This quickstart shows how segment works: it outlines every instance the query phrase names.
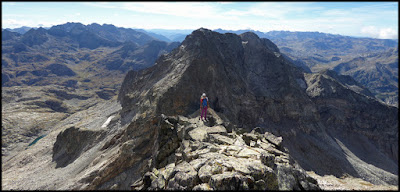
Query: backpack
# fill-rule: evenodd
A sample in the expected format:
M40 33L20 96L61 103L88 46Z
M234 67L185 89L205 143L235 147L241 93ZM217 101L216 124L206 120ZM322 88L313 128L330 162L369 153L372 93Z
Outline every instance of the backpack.
M207 97L203 99L202 99L201 103L202 101L202 105L203 107L207 106L207 104L208 98Z

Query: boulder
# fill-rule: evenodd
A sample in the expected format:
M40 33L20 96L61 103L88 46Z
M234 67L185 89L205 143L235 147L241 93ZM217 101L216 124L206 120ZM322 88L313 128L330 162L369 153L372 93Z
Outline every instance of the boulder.
M201 184L195 186L195 188L194 186L192 190L195 191L199 190L200 191L209 191L213 190L209 185L208 183L203 183Z
M56 162L56 167L64 167L71 163L80 156L79 155L92 146L99 137L103 135L101 131L94 131L86 129L83 129L72 126L59 133L53 147L53 153L52 160Z
M199 171L200 168L204 166L203 165L207 162L208 159L204 158L197 158L199 159L195 159L189 162L190 165L197 171Z
M319 189L317 181L304 172L306 171L296 168L294 168L290 166L281 164L277 164L277 174L279 189L282 190L317 190Z
M272 134L268 132L267 131L264 135L264 136L269 142L273 144L279 149L280 149L282 141L283 140L282 137L277 137Z
M260 138L257 134L251 133L244 133L242 137L246 144L250 146L251 142L254 141L252 142L256 141Z
M208 134L225 134L227 133L225 128L223 126L219 125L211 127L202 126L195 128L192 130L188 132L188 136L189 136L191 140L202 141L204 141L208 139Z
M247 177L240 174L236 172L225 172L223 173L214 175L210 178L209 185L215 190L246 190L251 189L254 181L251 177Z
M219 144L223 144L232 145L234 141L234 140L226 136L218 134L209 134L209 138L210 142L211 142Z
M170 177L172 177L168 182L167 190L168 189L175 189L182 190L191 189L197 184L198 180L197 171L188 163L184 161L180 164L176 166L175 167L172 172Z
M210 162L201 167L198 172L198 175L200 179L203 183L207 183L212 175L218 174L223 172L223 168L221 164L217 164L212 161L210 161Z

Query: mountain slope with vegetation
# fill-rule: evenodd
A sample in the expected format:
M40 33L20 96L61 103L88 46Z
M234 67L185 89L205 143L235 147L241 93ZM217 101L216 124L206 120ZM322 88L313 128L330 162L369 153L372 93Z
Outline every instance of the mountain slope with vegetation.
M42 28L32 28L22 34L3 29L2 38L2 119L3 131L2 138L3 142L2 149L3 155L8 155L16 151L22 150L31 142L39 136L47 134L56 122L105 100L115 99L123 79L128 70L137 70L151 66L160 55L168 53L180 44L176 42L169 43L157 40L143 33L128 29L120 28L110 25L100 25L96 24L86 25L78 23L66 23L66 24L54 26L48 29ZM19 117L25 116L25 120L21 122ZM54 117L50 119L46 117Z

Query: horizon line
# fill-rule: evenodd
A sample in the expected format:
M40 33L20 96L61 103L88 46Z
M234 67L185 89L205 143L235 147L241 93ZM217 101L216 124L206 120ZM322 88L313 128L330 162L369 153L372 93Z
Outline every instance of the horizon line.
M55 26L69 24L67 23L72 23L81 24L85 26L96 24L103 26L104 25L111 25L117 28L131 29L136 30L134 29L139 29L151 32L150 30L180 30L184 31L185 30L189 30L194 31L199 29L202 28L208 29L213 31L217 30L234 31L241 31L260 32L265 34L265 33L277 31L275 32L290 32L294 33L298 32L303 33L318 33L327 34L346 37L359 38L375 39L388 40L398 40L398 38L396 39L386 39L376 38L364 36L356 36L337 34L329 33L317 31L296 31L284 30L280 30L262 31L249 28L243 29L239 29L235 30L231 29L224 29L220 28L214 29L202 27L200 27L196 29L178 29L158 28L145 28L125 27L120 27L113 24L111 24L105 23L101 24L94 22L89 24L85 24L80 22L75 22L71 21L73 22L68 22L60 24L56 24L49 27L42 26L36 27L24 26L12 28L2 28L2 30L12 29L27 28L36 29L40 28L49 29ZM163 34L158 34L161 35Z

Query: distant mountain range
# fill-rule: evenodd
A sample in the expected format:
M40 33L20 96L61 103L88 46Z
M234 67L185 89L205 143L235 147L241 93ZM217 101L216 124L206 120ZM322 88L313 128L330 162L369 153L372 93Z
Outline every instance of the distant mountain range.
M161 40L171 41L175 42L176 41L181 42L185 39L187 35L191 33L194 30L188 29L145 29L147 30L140 29L136 29L147 33L150 35L155 35L152 37L158 38Z
M27 85L45 85L51 82L56 82L63 85L64 78L67 82L71 78L82 83L83 87L87 82L83 81L91 76L97 76L103 79L103 83L108 84L104 80L104 76L111 75L110 78L116 78L121 80L126 72L131 69L137 70L151 66L160 55L167 53L180 44L176 42L167 43L142 32L131 29L122 28L118 28L112 25L102 25L96 24L84 25L80 23L66 23L66 24L54 26L48 29L40 28L34 29L33 27L23 34L7 30L3 30L2 35L2 86ZM61 78L62 80L54 81L54 78ZM56 69L50 67L57 64Z
M26 28L10 30L2 30L2 120L2 127L4 131L2 137L2 154L6 155L13 152L23 150L20 146L33 141L36 138L53 128L54 123L58 122L72 114L81 111L106 100L112 100L116 96L127 71L143 69L153 65L158 57L169 52L179 46L180 42L169 42L161 41L145 33L136 30L116 27L112 25L100 25L96 24L86 25L79 23L68 23L48 28ZM26 117L23 122L20 118L21 115Z
M281 51L291 57L305 60L308 66L312 68L317 65L328 65L340 60L346 59L346 56L353 55L354 57L363 56L373 53L386 51L392 48L398 47L398 40L365 38L360 38L345 36L316 32L300 32L278 31L272 31L264 33L257 31L252 31L260 37L269 39L277 45ZM216 32L225 33L231 33L240 34L246 31L244 30L234 31L230 31L218 29Z
M2 30L7 30L12 32L16 32L20 34L24 34L25 33L31 29L34 28L32 29L37 29L37 27L33 27L21 26L23 27L16 28L10 29L12 28L6 28ZM45 29L49 29L51 27L44 27Z
M175 29L177 30L169 29L148 29L132 28L134 31L143 33L161 41L170 42L182 42L188 34L189 34L194 30L188 29L184 30ZM2 31L6 30L11 32L15 32L23 35L24 34L31 29L37 29L37 27L30 27L22 26L24 27L14 28L12 29L8 28L2 29ZM99 29L99 26L102 26L102 28L106 28L108 27L109 29L116 28L115 26L106 24L100 25L96 23L94 23L87 26L92 29L92 31ZM71 22L61 25L57 25L67 27L67 29L72 25L78 25L81 23L75 23ZM118 27L120 28L117 29L124 30L130 30L132 29ZM52 27L46 27L43 29L49 29Z
M350 60L341 62L332 69L341 74L350 75L359 82L370 89L375 92L375 96L386 103L392 105L398 105L398 69L399 71L398 62L398 46L397 48L393 48L386 51L353 58Z

